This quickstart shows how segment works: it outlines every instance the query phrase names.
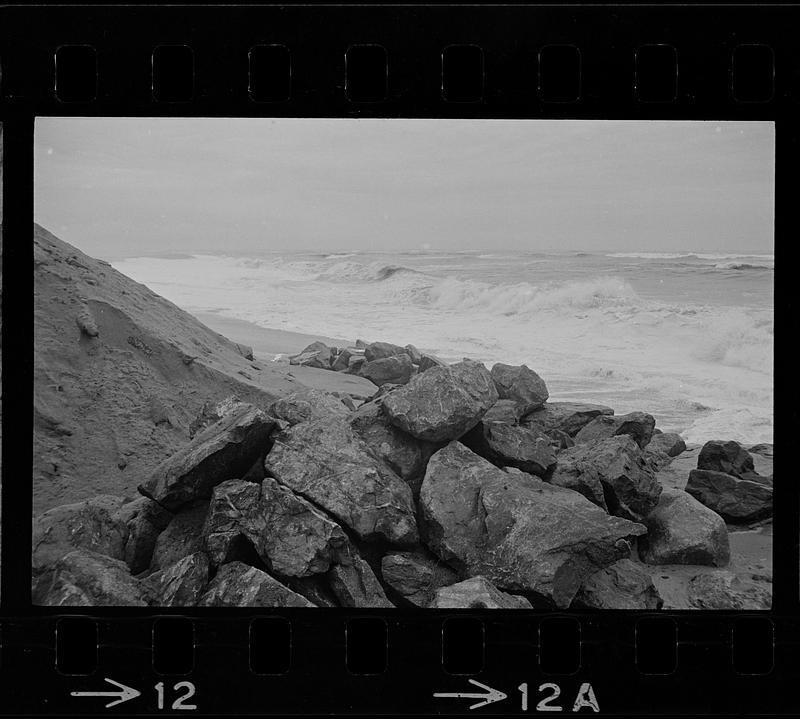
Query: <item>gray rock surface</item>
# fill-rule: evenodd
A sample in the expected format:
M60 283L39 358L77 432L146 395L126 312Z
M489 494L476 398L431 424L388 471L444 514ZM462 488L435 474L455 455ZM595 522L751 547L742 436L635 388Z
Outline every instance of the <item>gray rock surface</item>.
M627 433L590 443L578 444L559 453L557 467L549 480L552 484L577 491L591 501L615 515L637 521L651 512L658 502L661 488L635 441Z
M660 609L663 602L656 589L650 576L629 559L622 559L588 577L575 598L574 606L596 609L609 609L650 611Z
M438 589L458 582L458 574L438 559L421 552L398 552L385 555L381 562L381 569L384 582L415 607L428 607Z
M507 424L502 422L487 422L485 419L461 438L461 442L477 454L500 466L511 466L541 477L548 477L556 465L556 455L550 443L550 438L539 430Z
M340 564L334 565L328 574L331 589L342 606L346 607L367 608L395 608L394 604L389 601L380 583L368 563L353 550L349 556Z
M369 361L362 365L359 371L359 375L369 380L378 386L388 383L397 384L407 384L414 373L414 366L408 354L401 354L395 356Z
M749 452L738 443L733 441L712 440L704 444L699 454L697 468L702 470L706 470L725 473L741 479L750 479L750 475L756 473L753 459Z
M507 399L500 399L483 415L482 422L503 422L510 425L517 425L524 413L524 407L518 404L516 401Z
M282 584L265 572L240 562L232 562L222 566L198 602L197 606L208 607L316 607L313 603Z
M269 414L291 425L322 418L334 416L346 418L349 414L347 407L336 397L326 392L314 389L306 389L291 394L276 400L269 408Z
M677 456L686 450L686 444L682 437L676 433L658 433L653 435L647 446L648 450L661 452L669 457L673 457Z
M123 505L120 511L125 520L128 532L124 553L124 558L130 569L132 574L136 575L148 569L159 534L168 526L174 515L166 510L157 503L145 497L140 497Z
M649 533L639 540L639 553L642 560L649 564L676 564L707 565L721 567L729 564L730 552L728 533L724 520L717 513L706 507L685 491L676 489L664 488L657 506L643 521Z
M748 580L728 571L721 571L716 573L698 575L690 580L687 591L690 604L699 609L726 610L769 610L772 605L772 583Z
M500 591L490 582L482 576L475 576L458 583L438 589L430 605L431 608L444 609L532 609L532 605L527 599Z
M447 363L434 355L428 353L420 352L420 359L418 363L418 372L422 373L434 367L441 366L447 366Z
M379 402L368 402L359 407L351 416L350 423L357 434L377 457L381 459L400 477L410 486L414 495L418 495L419 490L429 458L440 445L416 439L394 426L384 412Z
M546 402L539 408L525 415L521 421L525 426L535 425L546 431L551 430L559 430L572 437L594 419L602 415L614 415L614 410L608 406L594 404L567 402Z
M274 446L265 459L266 472L285 486L327 511L365 540L380 539L399 545L415 544L418 540L414 503L410 487L381 460L375 457L349 424L334 418L317 420L297 425L277 435Z
M174 564L150 575L142 581L152 595L150 606L172 607L195 606L208 584L209 568L209 563L207 555L201 551L183 558Z
M150 479L139 487L140 493L154 500L170 511L174 511L195 499L209 498L214 486L226 480L243 476L267 448L270 433L274 425L274 420L261 411L249 405L245 405L195 436L189 444L156 467Z
M176 514L165 529L159 534L154 549L149 571L153 572L169 567L185 557L204 550L202 531L208 511L208 501L198 500Z
M384 342L373 342L366 345L364 349L364 355L367 362L371 362L382 359L403 355L409 356L409 350L404 347L390 343Z
M453 442L432 456L419 497L423 535L428 545L436 554L463 574L470 576L482 575L501 589L532 592L563 608L567 608L588 575L630 555L629 537L642 535L646 530L644 526L609 515L576 492L549 484L522 472L511 474L495 467L458 442Z
M594 419L582 428L574 437L576 444L592 442L610 437L622 435L628 435L632 436L641 449L647 446L651 439L655 425L653 416L642 412L632 412L624 415L602 415Z
M509 399L514 401L523 408L523 413L532 411L542 406L548 398L549 394L545 383L540 376L526 365L516 366L500 363L496 363L491 370L491 375L497 388L499 399Z
M721 472L697 469L690 472L686 490L700 502L720 515L728 522L746 522L770 516L773 512L773 491L771 487L759 482L741 479Z
M317 341L308 346L298 354L290 357L290 364L320 369L330 369L333 358L333 354L330 347L321 342Z
M124 502L123 498L111 495L100 495L82 502L54 507L35 518L33 524L32 569L35 576L74 549L85 549L117 559L125 559L125 547L129 532L122 509Z
M149 591L140 581L130 575L128 566L124 562L99 553L79 548L67 553L44 572L33 585L32 600L35 605L68 607L73 606L147 606L151 598Z
M419 439L435 442L443 442L460 437L477 423L498 398L493 378L482 364L469 360L444 367L435 367L415 376L407 385L388 394L383 402L384 411L395 426Z

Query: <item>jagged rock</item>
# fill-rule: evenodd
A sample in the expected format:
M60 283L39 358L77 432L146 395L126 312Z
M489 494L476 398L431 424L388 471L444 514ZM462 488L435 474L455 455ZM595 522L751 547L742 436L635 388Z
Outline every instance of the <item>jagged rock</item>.
M313 604L318 607L329 608L336 608L340 606L339 602L331 589L327 580L327 575L323 576L319 575L312 575L312 576L300 578L288 578L286 581L287 586L293 591L304 597Z
M421 373L426 371L434 367L441 366L446 367L448 364L434 355L427 353L420 353L420 358L418 363L418 372Z
M358 374L366 362L366 358L364 356L354 355L348 359L348 365L345 373L352 374Z
M564 431L557 429L551 429L547 430L541 430L550 440L550 442L556 452L573 447L575 443L572 437ZM530 425L531 428L535 428L537 425Z
M373 382L377 387L386 383L405 384L410 380L414 372L414 367L407 353L395 356L368 361L360 368L359 375Z
M32 599L34 605L57 606L99 606L103 607L130 606L147 606L151 598L149 591L140 581L130 575L128 567L124 562L99 553L83 549L71 551L57 561L39 577L33 588Z
M418 348L411 344L406 344L404 349L407 353L411 359L414 365L419 365L422 358L422 354Z
M376 456L382 460L411 487L414 496L418 495L427 462L432 454L439 448L438 444L416 439L392 425L382 409L380 403L374 401L363 404L351 417L350 422L354 430Z
M429 462L420 495L420 507L423 535L429 547L441 558L463 574L484 576L501 589L532 592L563 608L568 607L587 575L631 554L627 537L645 534L645 526L609 515L576 492L552 485L519 471L511 475L495 467L457 441L435 453Z
M511 466L541 477L548 477L556 465L556 456L550 444L550 439L540 431L534 429L510 425L502 422L488 422L484 419L461 438L461 442L477 454L500 466Z
M717 513L704 506L688 493L678 489L664 488L657 506L644 520L649 533L639 541L639 553L642 560L649 564L676 564L707 565L721 567L729 563L730 553L728 532L724 521Z
M428 607L438 589L455 583L459 580L457 573L439 560L421 552L398 552L385 555L380 563L383 579L389 586L410 603L419 607Z
M521 406L524 414L542 406L548 398L549 394L544 380L526 365L514 366L501 363L496 363L491 370L491 375L497 388L499 398L513 400Z
M349 361L354 355L351 350L347 348L343 348L336 357L331 366L332 371L340 371L342 372L348 369L349 365Z
M419 439L435 442L441 442L457 438L475 426L488 409L497 401L497 392L491 376L482 364L469 360L465 360L445 367L434 367L416 376L405 386L387 395L383 402L384 411L395 426Z
M724 473L742 479L752 479L751 475L755 474L754 462L751 454L735 441L713 440L705 443L700 452L697 465L698 469Z
M774 450L774 445L769 443L761 443L751 446L746 450L752 454L758 454L764 457L773 458Z
M169 512L155 502L145 497L141 497L125 504L120 510L128 529L128 536L125 544L124 559L128 565L132 574L138 574L144 571L150 566L154 549L159 535L168 525L173 518L173 514Z
M150 600L151 606L168 607L195 606L208 583L209 567L208 557L202 551L183 558L173 565L147 576L143 581L154 597Z
M602 415L594 419L582 428L574 437L576 444L592 442L597 440L620 435L628 435L632 436L641 449L650 442L653 432L655 421L652 415L640 412L632 412L625 415L618 415L614 416Z
M364 560L353 550L350 555L343 563L334 565L328 574L331 589L343 607L371 608L394 608L394 604L389 601L380 583L368 563Z
M291 426L303 422L328 417L349 417L349 412L340 399L326 392L314 389L307 389L290 394L275 401L269 408L269 414L287 423Z
M252 518L259 514L261 499L261 485L242 480L229 480L218 485L214 488L202 529L203 543L212 566L218 566L232 561L243 560L247 548L243 545Z
M503 422L510 425L518 425L523 413L523 409L515 400L500 399L483 415L482 422Z
M647 446L648 451L661 452L671 458L677 456L686 450L686 443L678 433L664 433L660 432L653 435Z
M689 581L687 593L690 604L699 609L726 610L769 610L772 605L772 585L767 583L747 580L727 571L716 572L697 575Z
M632 609L644 611L661 609L663 602L650 576L632 561L628 559L623 559L589 576L576 596L574 606L596 609Z
M140 493L156 501L168 510L173 511L195 499L210 497L214 486L225 480L244 475L267 448L270 433L275 423L264 412L246 404L225 417L196 436L187 446L157 466L149 480L139 487Z
M406 348L391 343L383 342L374 342L367 345L364 349L364 355L367 362L372 362L378 360L401 355L408 356L409 352Z
M725 473L707 470L697 469L690 472L686 491L707 507L711 509L730 522L745 522L773 515L773 487L754 481L740 479Z
M290 365L296 365L324 369L330 369L333 358L331 348L321 342L317 341L309 345L298 354L290 357Z
M74 549L86 549L120 560L125 558L125 546L129 532L122 509L124 502L123 498L111 495L100 495L82 502L54 507L35 518L33 525L32 569L35 576Z
M363 540L382 539L394 544L407 545L417 543L418 537L412 493L408 485L381 460L375 457L349 424L336 418L325 418L296 425L279 434L272 449L265 459L266 472L286 486L331 514L339 521L352 529Z
M218 402L204 402L197 416L189 425L189 436L191 440L200 432L218 422L225 417L247 406L244 402L240 401L234 394Z
M437 590L433 599L430 604L430 608L447 609L532 609L532 605L527 599L500 591L484 577L476 576Z
M151 572L169 567L185 557L203 550L203 538L202 531L208 511L208 501L197 501L176 513L166 528L158 536L153 552L150 568Z
M585 444L579 444L558 454L558 464L549 481L553 484L577 491L591 501L615 515L636 521L649 514L656 507L661 491L661 487L632 437L625 434Z
M240 562L236 561L222 566L198 602L196 606L211 607L316 607L311 602L282 584L265 572Z
M525 415L521 421L524 426L535 425L541 427L544 431L557 430L564 432L571 437L575 436L582 428L601 415L614 415L614 409L602 405L567 402L546 402L539 408Z

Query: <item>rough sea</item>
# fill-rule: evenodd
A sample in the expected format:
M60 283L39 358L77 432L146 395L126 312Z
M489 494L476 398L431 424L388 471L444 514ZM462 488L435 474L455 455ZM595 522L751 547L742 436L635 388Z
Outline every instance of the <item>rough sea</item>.
M546 380L552 400L591 401L613 406L618 414L639 409L654 415L661 430L680 432L688 442L697 443L716 438L753 443L773 441L773 255L690 253L591 253L449 252L420 251L406 253L262 254L256 257L208 254L129 258L113 262L115 268L191 312L213 312L271 328L343 338L413 344L452 362L466 356L487 363L527 364Z

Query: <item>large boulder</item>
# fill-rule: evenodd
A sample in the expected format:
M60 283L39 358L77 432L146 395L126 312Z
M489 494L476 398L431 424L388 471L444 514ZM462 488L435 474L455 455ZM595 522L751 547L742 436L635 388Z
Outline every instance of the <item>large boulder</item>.
M282 584L265 572L240 562L236 561L222 566L198 602L197 606L208 607L316 607L311 602Z
M732 441L713 440L705 443L700 452L697 465L698 469L724 473L742 479L751 479L751 475L755 474L755 468L753 459L749 451L743 448L739 443Z
M577 432L596 418L602 415L614 415L614 409L603 405L568 402L546 402L539 408L526 414L521 421L526 426L537 426L546 431L553 430L558 430L572 437L576 436Z
M423 552L398 552L385 555L381 562L381 570L384 581L396 592L412 605L423 608L428 606L439 588L454 584L459 580L456 572L436 558L429 556Z
M721 567L729 563L730 553L728 532L724 521L720 515L706 507L685 491L664 487L657 507L643 520L649 534L639 540L639 553L642 560L649 564L674 564L707 565Z
M208 501L198 500L174 515L164 531L159 534L153 550L150 571L154 572L170 566L187 556L204 550L202 531L208 511Z
M334 565L328 574L331 589L341 605L345 607L366 608L395 608L394 604L388 600L382 586L367 562L358 555L353 548L348 555L344 557L342 563Z
M670 458L675 457L682 453L686 450L686 444L682 437L676 433L664 433L661 432L653 434L651 439L647 446L647 450L650 451L662 453Z
M500 466L511 466L544 478L549 476L556 465L556 456L548 437L538 430L512 425L502 422L488 422L483 420L461 438L461 442L477 454Z
M350 423L357 434L377 457L382 460L411 487L414 496L418 495L427 462L432 454L439 448L438 444L416 439L393 425L383 410L381 403L373 401L363 404L351 415Z
M103 554L118 560L125 559L125 548L129 532L123 507L125 499L112 495L100 495L82 502L54 507L35 518L33 525L32 568L34 576L75 549L84 549Z
M389 383L394 384L407 384L414 373L414 366L407 353L395 356L369 361L362 365L358 374L372 382L377 386Z
M318 340L309 345L298 354L290 357L290 364L321 369L330 369L334 356L331 348Z
M180 507L196 499L209 498L214 486L225 480L243 476L266 450L270 433L276 422L262 411L249 405L244 405L197 435L186 447L158 465L148 481L139 486L140 493L154 500L170 511L175 511Z
M484 415L482 419L483 422L503 422L507 424L514 425L518 425L523 414L523 409L515 400L499 399Z
M532 411L542 406L548 398L549 394L544 380L526 365L516 366L498 363L491 368L491 376L496 386L499 398L512 400L521 406L523 413Z
M158 536L168 526L174 515L166 510L157 503L145 497L140 497L123 505L120 511L126 523L128 530L128 535L125 546L124 558L130 569L132 574L138 574L148 569L151 563L153 553Z
M244 480L229 480L218 485L214 488L202 529L202 541L213 568L232 561L247 561L248 551L255 551L248 542L247 528L252 518L259 514L261 499L261 485Z
M393 424L416 438L433 442L442 442L458 438L477 424L484 414L499 398L492 377L481 363L467 360L452 365L434 367L414 377L407 385L388 394L383 401L384 410Z
M628 435L632 436L640 448L644 448L652 439L655 421L652 415L640 412L632 412L624 415L602 415L594 419L582 428L574 437L576 444L593 442L598 440L621 435Z
M404 347L390 343L384 342L372 342L364 347L364 355L367 362L372 362L378 360L404 355L410 355L410 350Z
M759 482L741 479L725 473L714 471L697 469L690 472L686 491L707 507L719 514L727 521L734 523L746 522L771 516L773 512L773 487Z
M265 459L266 472L285 486L322 508L351 529L363 540L383 540L400 545L415 544L418 540L414 503L410 487L382 461L373 455L367 446L348 423L334 418L317 420L296 425L277 435L272 449Z
M293 425L303 422L328 417L345 417L349 416L349 410L340 399L326 392L309 388L281 397L270 405L269 414L289 425Z
M203 592L208 582L209 570L209 563L207 555L201 551L183 558L175 564L152 574L143 580L143 584L149 589L152 595L150 602L151 606L168 607L174 607L195 606Z
M428 546L443 560L467 576L481 575L501 589L535 593L561 608L568 607L579 588L589 575L631 554L627 538L645 533L644 526L608 514L576 492L549 484L517 470L511 474L494 466L457 441L435 453L429 462L420 495L420 509L423 532Z
M458 583L438 589L430 605L431 608L444 609L532 609L532 605L527 599L500 591L490 582L482 576L475 576Z
M661 609L663 602L650 576L635 563L629 559L623 559L589 576L575 598L574 606L595 609L631 609L645 611Z
M39 577L33 588L32 601L36 605L68 607L73 606L98 606L102 607L131 606L147 606L151 598L148 588L141 582L130 575L128 566L124 562L99 553L79 548L64 555Z
M729 571L698 574L689 581L687 589L688 600L691 606L700 609L746 611L769 610L772 605L772 584L760 581L753 581Z
M549 480L552 484L580 492L591 501L615 515L637 521L651 512L657 504L661 491L661 487L632 437L624 434L586 444L579 444L558 454L558 465Z

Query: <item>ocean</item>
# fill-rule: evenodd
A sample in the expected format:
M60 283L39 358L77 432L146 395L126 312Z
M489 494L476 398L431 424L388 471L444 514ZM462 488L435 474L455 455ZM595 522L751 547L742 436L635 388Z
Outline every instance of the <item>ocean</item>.
M690 444L714 439L732 439L747 443L773 442L774 256L712 253L454 252L421 251L395 253L263 254L246 256L202 254L128 258L111 263L115 268L190 312L212 312L270 328L345 338L411 344L453 362L466 356L487 363L527 364L546 380L552 400L590 401L613 406L618 414L639 409L653 414L661 430L679 432Z

